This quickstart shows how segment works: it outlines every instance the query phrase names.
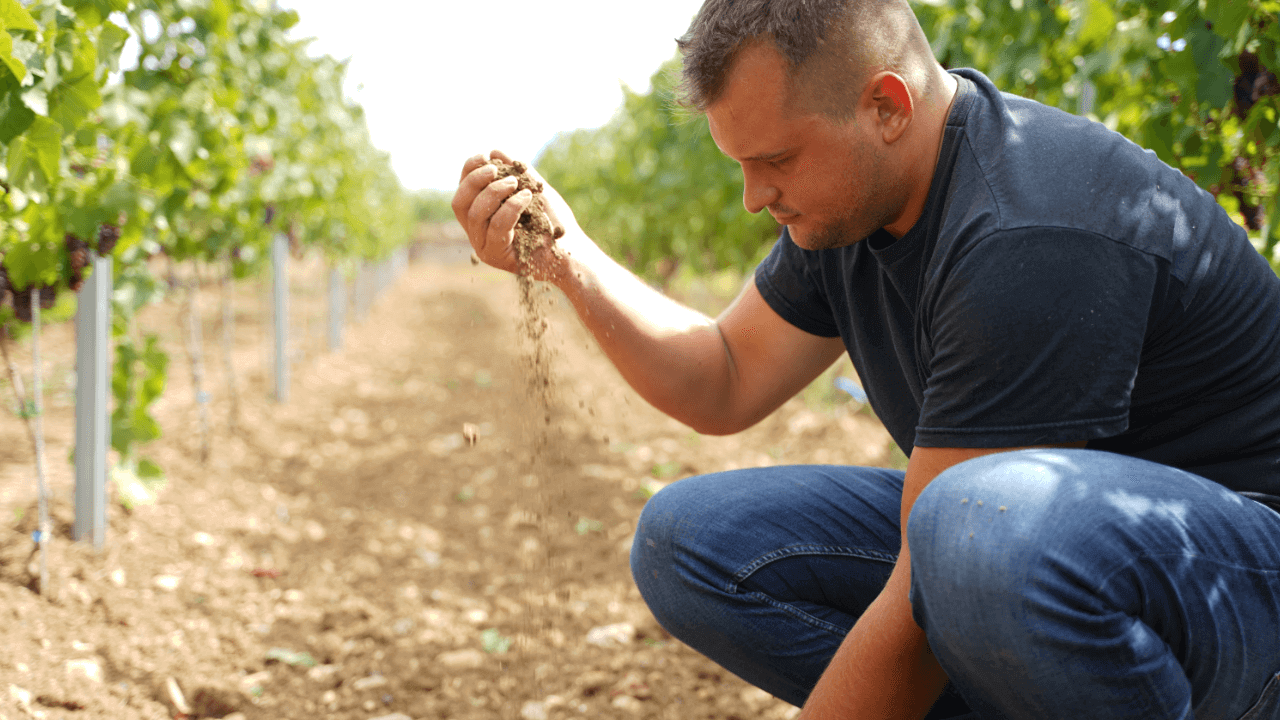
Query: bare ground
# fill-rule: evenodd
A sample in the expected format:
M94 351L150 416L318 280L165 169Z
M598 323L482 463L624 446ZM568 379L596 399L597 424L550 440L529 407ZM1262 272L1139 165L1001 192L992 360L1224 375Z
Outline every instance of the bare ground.
M73 341L70 324L53 327L44 336L48 393L47 432L57 528L50 550L51 589L45 598L33 593L34 485L31 450L20 420L9 411L0 416L0 718L82 719L205 717L281 718L545 718L790 718L797 710L739 681L666 634L649 615L629 576L627 557L636 517L654 488L685 476L736 467L806 462L891 463L891 441L875 419L847 403L796 399L748 432L729 438L702 437L651 409L628 389L561 302L550 303L555 389L546 452L533 451L540 415L526 391L513 278L465 263L426 261L412 265L335 353L323 353L321 270L299 267L292 323L299 332L291 402L280 406L266 399L263 290L251 283L238 286L234 367L243 398L238 426L229 429L225 372L219 371L216 287L202 299L214 435L210 462L200 464L197 416L175 302L148 309L141 325L160 333L172 358L170 387L157 409L166 435L147 449L167 470L170 482L158 503L128 512L113 503L105 549L70 542Z

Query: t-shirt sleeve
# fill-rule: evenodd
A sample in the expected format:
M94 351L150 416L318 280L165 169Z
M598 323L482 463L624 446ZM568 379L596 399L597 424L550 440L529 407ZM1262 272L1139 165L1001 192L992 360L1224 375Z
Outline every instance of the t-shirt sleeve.
M767 257L756 269L755 280L757 288L768 305L785 320L803 331L822 337L835 337L839 335L821 279L821 260L818 252L801 249L790 239L789 232L785 230Z
M1143 252L1100 236L1073 230L1037 228L1003 231L982 240L937 281L937 291L925 306L928 344L925 389L915 443L925 447L1007 447L1088 440L1117 435L1127 429L1132 387L1136 378L1156 280L1157 260Z

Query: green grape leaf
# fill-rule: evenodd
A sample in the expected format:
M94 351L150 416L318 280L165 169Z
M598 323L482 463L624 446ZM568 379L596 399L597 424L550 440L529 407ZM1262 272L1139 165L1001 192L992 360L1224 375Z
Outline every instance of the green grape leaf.
M21 81L27 77L27 69L25 64L21 60L14 56L14 42L13 37L6 32L0 29L0 61L8 68L15 78Z
M1231 41L1235 40L1241 28L1249 18L1252 9L1251 3L1246 0L1210 0L1203 5L1204 17L1213 24L1212 30L1216 34Z
M1225 40L1208 29L1193 26L1189 28L1185 37L1192 58L1198 71L1195 83L1197 99L1213 107L1225 107L1232 97L1234 77L1232 72L1222 61L1222 52L1226 44Z
M128 181L121 180L114 183L103 192L98 201L99 205L108 217L115 217L121 213L132 214L138 203L138 194L135 185Z
M27 288L35 284L47 285L56 282L61 262L58 243L50 241L43 233L38 236L31 237L16 243L7 250L3 260L13 286L19 288Z
M38 27L34 19L25 7L17 0L0 0L0 20L8 30L24 30L32 32L39 32Z
M112 72L118 71L120 54L129 36L128 31L111 22L106 22L102 26L98 41L98 57L105 59L108 70Z
M23 138L34 157L37 165L43 174L46 181L52 185L59 177L59 164L61 157L63 128L56 122L44 117L37 116Z
M157 463L147 458L143 458L138 461L137 469L137 473L140 478L153 481L160 480L164 480L165 474L163 470Z
M36 116L22 101L17 81L11 77L0 78L0 143L7 144L30 127Z
M1078 40L1082 46L1104 46L1116 30L1116 14L1109 5L1101 0L1087 0L1083 13L1083 21L1078 36Z
M101 106L102 102L98 84L92 75L84 75L80 79L70 83L61 83L50 97L51 107L50 117L67 129L73 129L79 126L91 111Z

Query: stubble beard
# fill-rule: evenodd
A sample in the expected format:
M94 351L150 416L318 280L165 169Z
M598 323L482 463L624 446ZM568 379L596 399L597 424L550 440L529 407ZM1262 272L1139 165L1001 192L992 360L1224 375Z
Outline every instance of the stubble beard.
M826 250L849 246L864 239L878 228L866 229L866 223L859 222L857 217L850 214L816 228L811 234L802 235L803 242L799 243L802 247L812 250Z
M890 191L890 183L885 180L886 170L882 157L877 152L869 165L863 167L860 174L864 179L860 182L855 179L853 171L842 177L843 187L848 188L848 199L833 219L816 227L810 233L800 232L801 241L796 244L809 250L826 250L849 246L865 239L875 232L893 221L895 198Z

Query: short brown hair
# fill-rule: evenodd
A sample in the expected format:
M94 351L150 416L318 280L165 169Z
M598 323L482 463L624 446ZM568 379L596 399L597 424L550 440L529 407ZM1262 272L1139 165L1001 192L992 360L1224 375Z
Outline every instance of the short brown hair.
M739 53L754 42L768 41L786 59L793 83L809 66L820 66L818 74L841 75L838 85L860 91L865 71L898 64L903 48L881 47L879 33L868 20L880 17L883 10L906 3L899 0L706 0L686 34L677 40L684 62L680 92L681 103L702 113L716 101L724 90L728 75ZM839 98L820 98L822 113L841 115ZM814 78L827 94L833 91L831 78Z

